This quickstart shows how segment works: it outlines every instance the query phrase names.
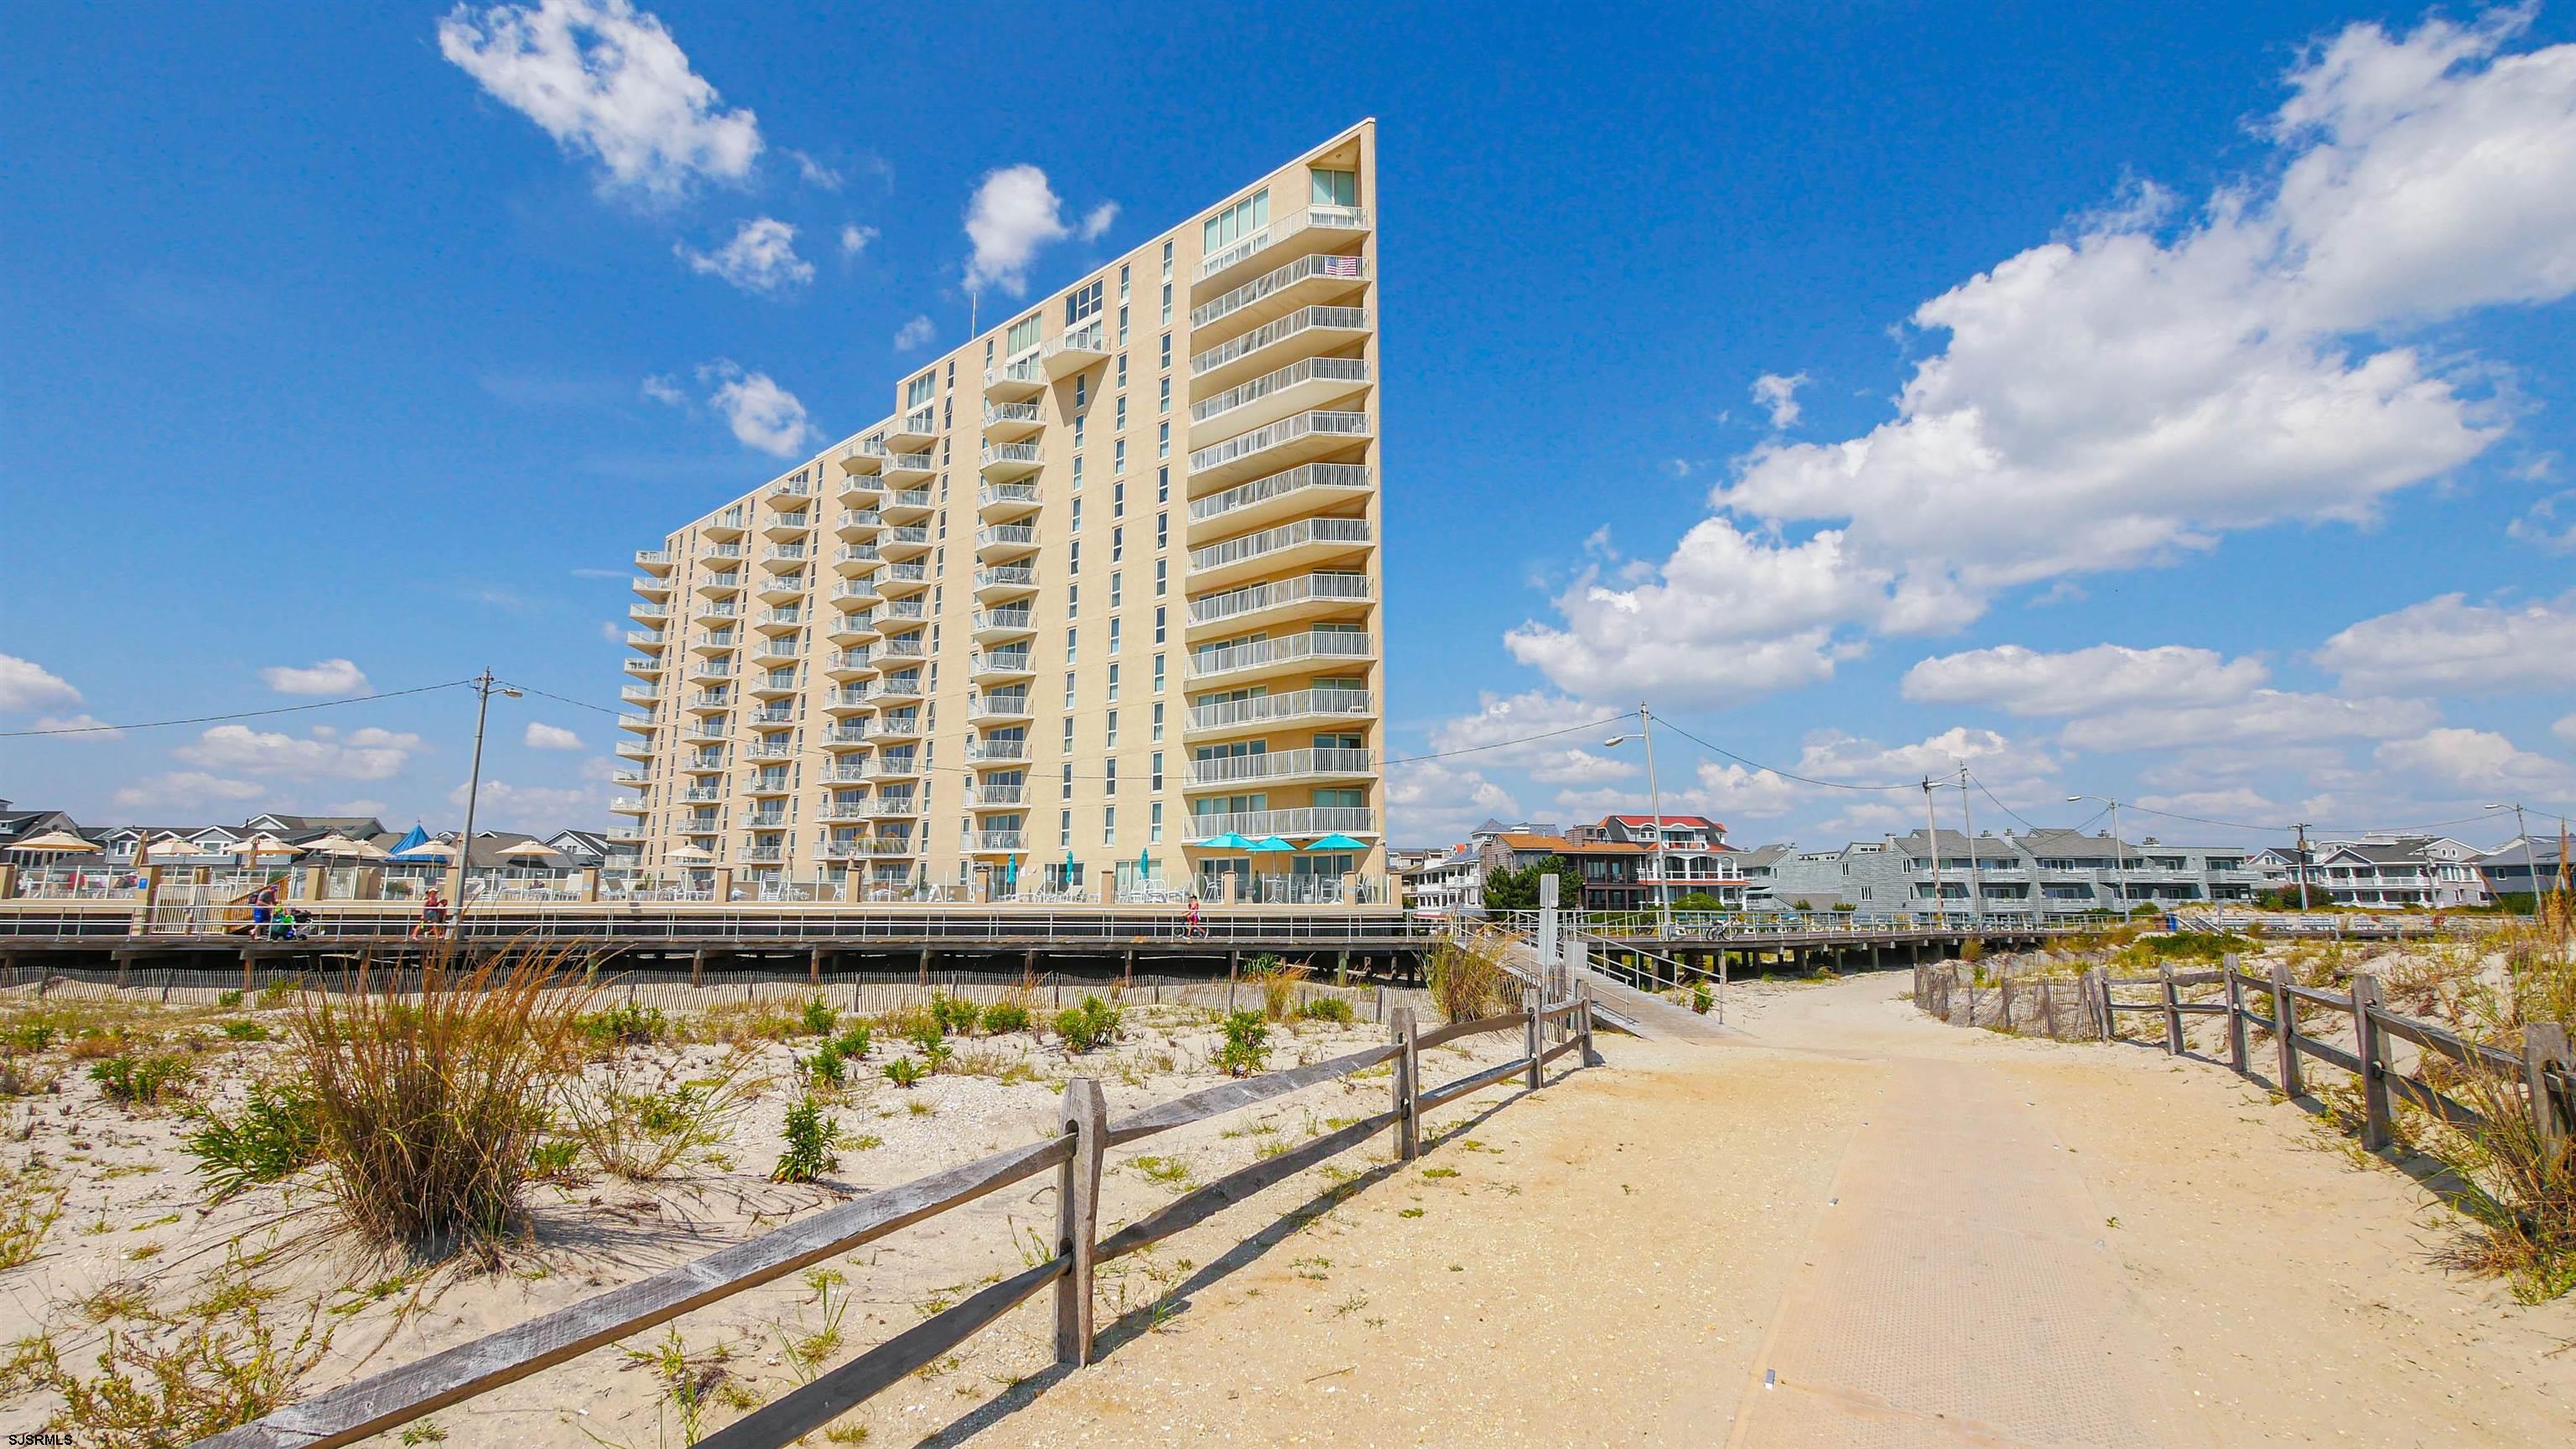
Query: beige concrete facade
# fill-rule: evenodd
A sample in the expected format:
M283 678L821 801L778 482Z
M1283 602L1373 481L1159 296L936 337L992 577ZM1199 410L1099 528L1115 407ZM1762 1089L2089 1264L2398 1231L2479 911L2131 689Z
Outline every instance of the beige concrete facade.
M953 897L1182 887L1317 900L1384 877L1383 658L1374 122L1365 122L894 382L893 414L640 551L620 802L648 870L674 883L863 882L848 898L890 898L930 885ZM1205 844L1228 833L1302 847L1263 855ZM1338 833L1360 848L1305 848Z

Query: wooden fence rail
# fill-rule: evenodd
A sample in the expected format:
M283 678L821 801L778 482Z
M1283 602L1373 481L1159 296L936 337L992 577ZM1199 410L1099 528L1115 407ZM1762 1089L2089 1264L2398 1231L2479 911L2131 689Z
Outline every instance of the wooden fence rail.
M770 1282L1051 1169L1058 1173L1058 1231L1054 1257L997 1282L698 1441L711 1449L777 1449L821 1428L961 1343L1050 1285L1056 1290L1055 1352L1061 1366L1087 1365L1095 1345L1093 1274L1097 1266L1176 1234L1280 1181L1394 1128L1400 1162L1417 1159L1422 1113L1518 1075L1536 1089L1546 1062L1580 1051L1579 1066L1595 1065L1591 1004L1581 997L1549 1006L1531 989L1519 1010L1417 1032L1410 1007L1392 1012L1389 1043L1315 1064L1207 1088L1110 1122L1098 1082L1075 1078L1064 1089L1062 1130L1056 1135L877 1192L496 1333L304 1400L200 1442L204 1449L332 1449L483 1394L747 1289ZM1391 1062L1396 1064L1391 1107L1209 1182L1104 1238L1098 1236L1098 1200L1105 1150ZM1518 1029L1524 1032L1522 1055L1438 1087L1419 1088L1419 1053L1445 1042Z
M2120 1013L2141 1013L2160 1018L2166 1051L2179 1056L2185 1049L2183 1019L2196 1014L2224 1017L2229 1066L2241 1074L2252 1073L2249 1027L2272 1032L2277 1050L2274 1082L2286 1096L2306 1093L2305 1060L2313 1057L2359 1077L2364 1098L2363 1146L2374 1151L2390 1142L2392 1105L2400 1100L2454 1125L2481 1130L2491 1125L2483 1114L2416 1072L2403 1071L2392 1059L2391 1038L2411 1043L2423 1058L2437 1058L2515 1085L2543 1146L2555 1150L2576 1135L2576 1060L2565 1028L2552 1024L2526 1024L2520 1053L2470 1040L2444 1027L2388 1011L2376 976L2357 974L2344 992L2290 982L2285 966L2275 964L2267 978L2250 974L2231 953L2217 970L2178 972L2165 965L2156 975L2115 977L2102 967L2086 973L2082 988L2102 1040L2114 1038ZM2315 1036L2309 1007L2339 1013L2352 1024L2351 1048ZM1925 976L1951 968L1917 967L1917 1003L1946 1001L1945 982ZM2185 1001L2182 987L2223 986L2221 1001ZM2122 999L2120 990L2152 987L2152 999ZM2253 1009L2263 999L2271 1006L2268 1014Z

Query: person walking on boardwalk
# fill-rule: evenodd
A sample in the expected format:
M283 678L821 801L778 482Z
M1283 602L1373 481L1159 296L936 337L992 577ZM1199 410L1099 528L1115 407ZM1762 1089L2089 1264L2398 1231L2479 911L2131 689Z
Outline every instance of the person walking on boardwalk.
M413 934L414 939L439 939L443 937L447 911L445 902L435 884L429 886L422 902L420 921Z

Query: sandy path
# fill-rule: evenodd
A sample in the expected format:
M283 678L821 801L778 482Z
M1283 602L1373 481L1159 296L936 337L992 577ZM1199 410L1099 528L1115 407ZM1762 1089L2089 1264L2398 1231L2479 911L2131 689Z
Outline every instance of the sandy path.
M1740 988L1729 1015L1747 1036L1713 1048L1607 1042L1614 1070L1576 1075L1450 1136L1420 1164L1457 1178L1385 1171L1333 1210L1194 1279L1184 1309L1154 1331L1123 1331L1102 1363L997 1402L941 1437L985 1443L1668 1443L1762 1445L2541 1445L2576 1439L2576 1302L2521 1309L2496 1285L2443 1272L2426 1195L2402 1174L2321 1149L2309 1118L2214 1066L2141 1049L2018 1041L1930 1024L1893 999L1903 978L1874 975L1831 984ZM1285 1208L1257 1202L1204 1227L1209 1262Z

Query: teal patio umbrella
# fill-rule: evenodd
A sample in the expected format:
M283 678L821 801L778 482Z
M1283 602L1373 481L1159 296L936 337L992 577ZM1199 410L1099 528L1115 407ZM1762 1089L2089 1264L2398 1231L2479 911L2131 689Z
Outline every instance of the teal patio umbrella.
M1366 843L1336 832L1308 844L1303 849L1310 852L1323 851L1365 851L1369 848Z
M1005 895L1016 895L1016 855L1006 856L1005 875Z
M1218 850L1248 851L1253 848L1253 842L1238 833L1229 832L1197 843L1201 849Z
M1255 856L1280 855L1293 855L1297 848L1285 839L1274 835L1245 845L1247 852Z

